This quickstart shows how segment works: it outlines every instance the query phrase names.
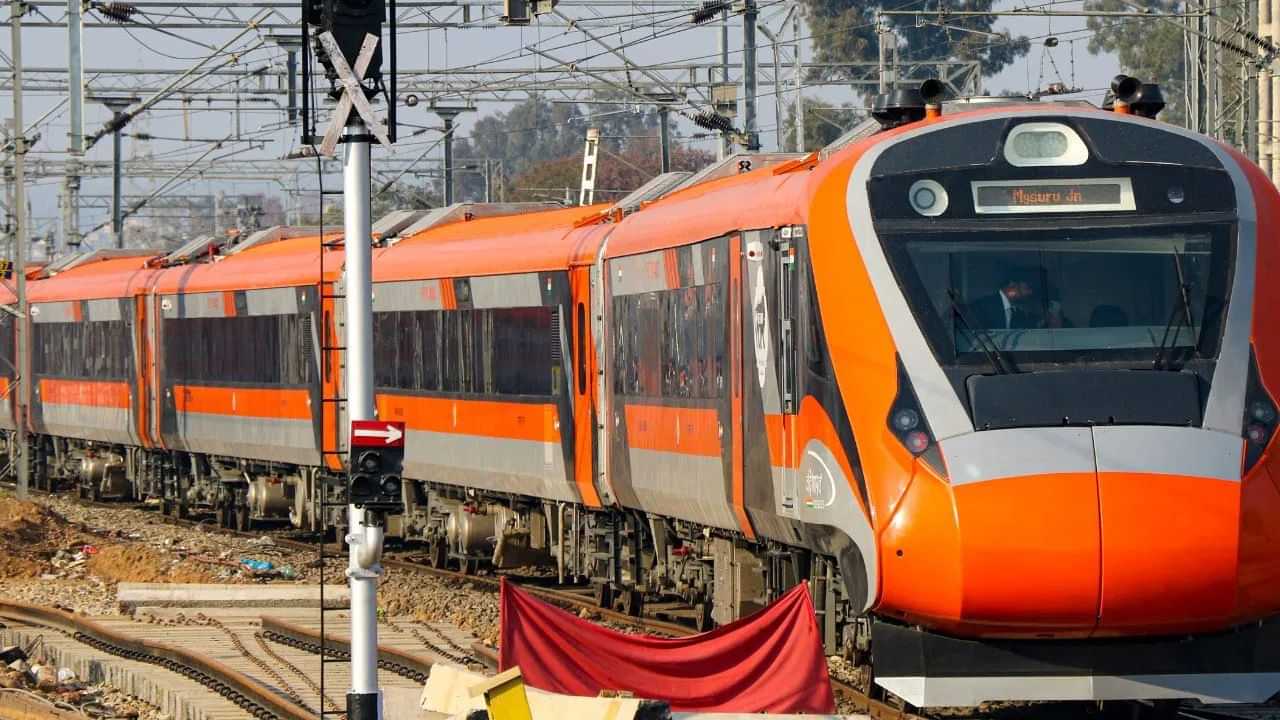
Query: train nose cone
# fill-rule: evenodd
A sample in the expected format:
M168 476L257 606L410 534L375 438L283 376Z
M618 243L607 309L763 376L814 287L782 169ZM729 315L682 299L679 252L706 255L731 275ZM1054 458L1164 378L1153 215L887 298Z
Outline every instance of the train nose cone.
M939 560L953 566L951 595L927 610L941 626L978 635L1009 637L1071 637L1175 634L1219 630L1240 620L1280 613L1280 534L1274 519L1280 511L1280 489L1264 466L1243 482L1239 479L1241 439L1224 433L1191 428L1125 426L1085 428L1033 428L984 431L943 440L952 515L922 512L910 492L885 536L886 586L894 585L893 571L918 581L926 568L911 568L913 549L923 538L906 528L911 517L949 520L957 550Z
M1100 580L1100 526L1091 439L1088 429L1046 428L1042 429L991 431L955 438L943 444L953 489L962 571L961 623L983 634L1036 637L1086 637L1096 625Z
M1102 522L1102 587L1097 635L1124 633L1156 634L1221 628L1235 613L1240 504L1240 483L1225 480L1162 474L1100 472L1097 479Z
M955 494L962 543L963 582L962 621L982 625L992 634L1015 636L1081 636L1089 634L1096 622L1099 582L1097 505L1088 496L1094 492L1095 480L1092 474L1063 473L1054 475L1007 478L957 488Z
M1240 458L1241 439L1220 433L1188 428L1095 427L1102 540L1102 579L1098 635L1122 633L1158 634L1220 628L1236 614L1241 505Z

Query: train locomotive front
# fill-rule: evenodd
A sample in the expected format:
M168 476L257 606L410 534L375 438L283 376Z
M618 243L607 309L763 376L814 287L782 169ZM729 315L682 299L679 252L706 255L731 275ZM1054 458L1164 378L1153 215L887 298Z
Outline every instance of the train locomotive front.
M989 700L1196 698L1207 701L1263 701L1280 689L1280 492L1270 451L1278 416L1271 384L1280 376L1275 293L1261 273L1280 262L1271 232L1280 200L1270 182L1244 157L1204 137L1144 117L1066 105L1027 104L956 112L887 130L839 152L816 190L808 237L816 298L843 404L849 413L877 547L870 552L870 638L877 683L916 706L970 705Z

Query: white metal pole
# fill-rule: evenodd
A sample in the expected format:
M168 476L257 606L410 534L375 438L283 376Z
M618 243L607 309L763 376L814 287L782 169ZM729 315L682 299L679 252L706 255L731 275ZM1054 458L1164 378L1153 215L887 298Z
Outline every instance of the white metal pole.
M29 395L26 382L27 306L25 270L28 236L24 160L27 151L23 110L23 81L21 35L21 19L27 9L22 0L11 0L11 40L13 61L14 175L13 202L12 211L15 219L14 242L14 268L19 316L16 320L19 329L16 335L16 360L15 381L18 388L15 405L16 415L16 443L17 493L19 498L27 498L30 483L25 420L26 399Z
M375 419L373 384L372 289L372 233L370 212L370 138L364 123L356 118L347 124L344 163L344 212L347 404L351 421ZM377 676L377 583L382 570L379 563L383 537L381 525L369 521L366 511L352 505L348 507L349 579L351 599L351 688L348 698L348 714L351 720L375 720L382 718L382 699Z

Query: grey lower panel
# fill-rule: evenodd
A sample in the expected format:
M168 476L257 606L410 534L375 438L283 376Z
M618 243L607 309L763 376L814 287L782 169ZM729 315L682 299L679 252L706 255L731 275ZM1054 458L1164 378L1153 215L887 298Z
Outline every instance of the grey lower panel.
M876 677L876 683L917 707L957 706L968 707L991 701L1027 700L1032 701L1061 701L1194 699L1207 703L1261 703L1280 691L1280 672L1109 676L1001 676L979 677Z
M1241 477L1243 441L1239 434L1230 434L1197 428L1136 426L1116 426L1093 428L1098 472L1156 473L1211 478L1238 482Z
M558 441L538 441L496 438L455 433L409 430L406 434L406 454L403 471L406 477L472 487L499 492L515 493L568 502L578 502L575 489L566 472L561 446Z
M136 445L137 439L132 427L130 410L126 408L106 407L67 404L41 403L40 418L44 432L54 435L104 442Z
M186 412L176 414L177 431L186 451L224 455L295 464L315 465L321 461L311 420L289 420L273 418L248 417Z
M940 446L952 484L956 485L1000 479L1057 473L1094 473L1096 469L1092 433L1089 427L1053 427L1049 428L1016 428L967 433L943 440Z
M631 448L630 455L632 488L640 504L640 509L652 513L683 519L729 530L739 530L737 520L725 491L724 470L721 458L664 451Z

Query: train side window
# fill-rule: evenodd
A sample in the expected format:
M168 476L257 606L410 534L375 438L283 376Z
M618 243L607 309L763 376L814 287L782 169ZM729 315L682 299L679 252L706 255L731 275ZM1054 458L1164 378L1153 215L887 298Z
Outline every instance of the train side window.
M800 304L804 319L804 337L805 359L810 372L819 377L830 378L830 372L827 364L826 344L825 335L822 325L812 273L808 272L804 283L801 284L804 294Z
M548 395L552 393L554 309L546 306L471 310L437 310L383 312L375 314L375 370L378 388L435 392L513 395Z
M311 364L304 354L306 325L301 315L259 315L215 318L187 318L166 320L164 324L164 370L167 378L174 381L203 383L234 382L262 384L305 385L312 381ZM263 352L261 348L276 348L276 352ZM246 353L245 348L257 349Z
M713 399L723 396L725 343L724 287L720 282L701 285L613 297L614 346L614 392L623 396L688 399Z
M56 323L33 323L33 350L32 363L34 373L39 375L72 378L111 379L116 380L128 378L132 368L132 342L128 327L122 320Z

